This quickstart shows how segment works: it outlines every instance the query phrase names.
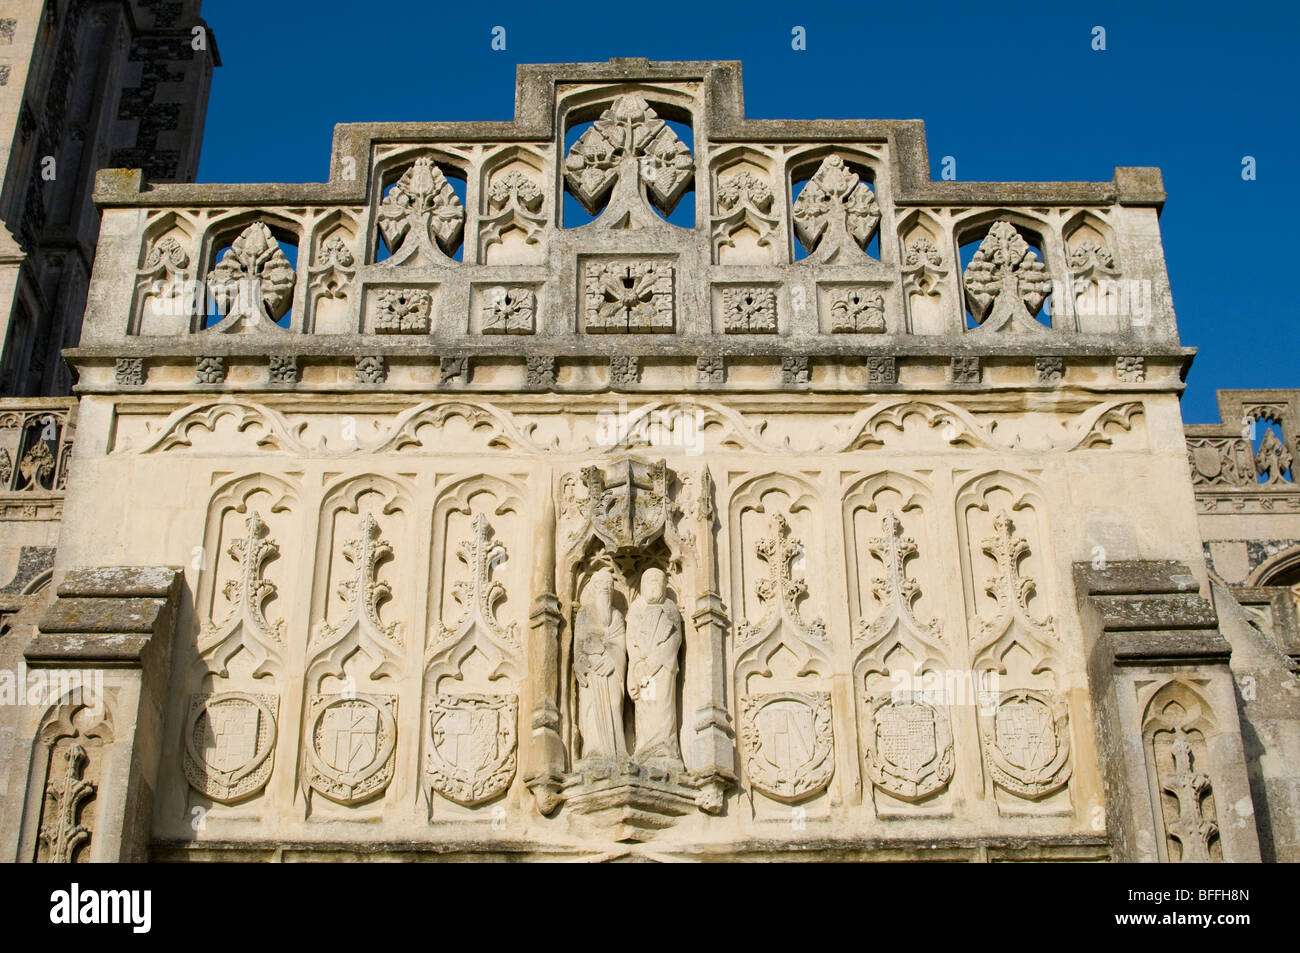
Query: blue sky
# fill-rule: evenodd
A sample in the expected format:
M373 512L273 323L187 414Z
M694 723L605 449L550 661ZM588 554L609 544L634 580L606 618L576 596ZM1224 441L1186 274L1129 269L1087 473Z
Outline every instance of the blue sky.
M1183 404L1187 422L1216 421L1215 388L1300 387L1296 356L1300 319L1291 286L1293 242L1281 225L1300 220L1294 162L1300 144L1296 40L1300 15L1292 5L1174 3L904 3L861 5L774 3L722 4L502 2L452 5L392 1L363 5L341 0L209 0L203 5L224 64L214 75L199 177L206 182L322 181L327 178L333 124L348 121L511 119L516 63L602 61L614 56L742 60L747 115L756 118L922 118L926 123L933 177L943 156L952 155L959 180L1110 180L1115 165L1159 165L1169 194L1161 224L1182 340L1199 349ZM495 25L506 28L506 51L490 48ZM791 29L806 29L807 50L791 49ZM1106 51L1092 50L1093 27L1105 28ZM1256 180L1241 177L1244 156L1255 157Z

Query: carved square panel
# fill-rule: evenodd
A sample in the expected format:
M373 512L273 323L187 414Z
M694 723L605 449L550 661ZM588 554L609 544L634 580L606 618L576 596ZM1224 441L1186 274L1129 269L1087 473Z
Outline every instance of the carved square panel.
M366 286L361 316L361 333L399 336L428 335L435 328L438 317L439 286L435 284L403 285L395 283Z
M904 333L905 329L896 289L892 283L877 281L818 282L817 296L820 331L826 334L849 334L857 336Z
M673 260L660 257L630 257L592 258L581 262L579 292L582 299L582 329L588 333L673 333L675 329L676 266Z

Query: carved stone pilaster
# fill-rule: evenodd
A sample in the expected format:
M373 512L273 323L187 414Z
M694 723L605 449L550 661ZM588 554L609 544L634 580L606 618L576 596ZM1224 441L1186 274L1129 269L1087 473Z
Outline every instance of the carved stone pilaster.
M560 684L560 631L563 619L560 602L555 591L556 567L556 511L552 476L547 474L545 497L536 530L533 558L532 603L526 652L534 699L525 754L525 784L533 795L538 809L543 815L550 814L559 806L561 786L566 765L566 757L559 706Z

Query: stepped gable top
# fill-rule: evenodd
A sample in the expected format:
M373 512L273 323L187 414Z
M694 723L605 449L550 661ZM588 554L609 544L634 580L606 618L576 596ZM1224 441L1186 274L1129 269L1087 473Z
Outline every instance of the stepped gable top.
M1063 182L1035 183L931 181L923 120L837 119L746 119L740 61L652 61L642 58L611 58L608 63L520 64L517 68L515 119L505 121L339 123L335 126L329 178L327 183L149 184L140 170L105 169L97 177L93 200L100 206L196 205L262 201L281 202L353 203L366 200L370 185L364 176L346 174L348 169L369 169L371 152L376 144L437 141L546 142L556 140L557 87L571 84L653 82L698 83L704 86L705 113L699 118L713 143L757 141L796 142L808 140L890 143L896 204L1111 205L1162 207L1166 196L1158 167L1116 167L1111 182Z

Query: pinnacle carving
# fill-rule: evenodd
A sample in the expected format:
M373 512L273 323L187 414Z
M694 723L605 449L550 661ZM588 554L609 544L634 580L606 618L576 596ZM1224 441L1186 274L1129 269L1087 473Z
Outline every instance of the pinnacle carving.
M203 627L205 645L210 649L215 646L225 647L221 664L241 645L250 651L259 663L254 675L268 673L267 663L272 660L278 661L284 645L285 622L282 618L271 624L264 614L264 606L277 593L277 586L264 576L264 565L279 553L279 544L269 537L269 529L257 511L252 511L245 522L245 535L232 541L227 553L236 561L238 572L223 585L221 591L230 605L229 611L221 621L209 620Z
M798 636L821 643L827 640L825 625L822 619L804 620L798 603L808 594L807 581L801 576L794 576L792 563L804 553L802 542L791 535L789 523L781 513L772 516L772 530L755 544L755 555L766 564L767 574L755 584L755 593L765 613L759 623L744 622L737 631L739 644L746 645L767 634L784 619L793 627Z
M995 561L996 571L986 582L985 591L997 601L996 610L991 618L979 618L978 623L980 649L996 641L1014 623L1018 623L1030 634L1045 642L1056 639L1051 615L1041 619L1034 618L1027 603L1037 587L1033 578L1021 575L1020 562L1031 551L1026 538L1015 535L1013 523L1007 511L998 511L993 520L994 535L981 541L981 550Z
M889 510L881 520L882 535L868 539L868 550L882 563L883 573L871 580L872 592L882 607L876 618L869 623L864 619L859 619L856 639L865 642L867 648L875 647L899 626L931 647L944 640L937 622L922 623L914 614L914 604L921 594L918 582L907 573L907 561L919 553L915 540L904 533L903 525L894 511Z
M456 554L467 570L468 578L453 583L452 594L462 610L460 616L451 626L439 622L439 639L448 639L464 632L467 627L477 623L495 638L517 648L519 644L518 627L515 621L503 626L497 616L497 605L506 598L506 587L498 580L493 578L493 569L507 559L507 549L504 544L493 538L493 529L484 515L480 514L474 518L471 536L458 544Z
M345 542L341 553L352 568L352 577L341 582L336 592L345 604L344 621L332 626L322 620L311 642L313 649L338 646L351 633L356 632L358 640L379 663L377 671L386 668L386 663L399 661L404 639L400 622L382 623L378 609L391 595L391 587L377 577L379 566L394 555L391 545L382 538L378 522L368 513L362 519L358 534Z

